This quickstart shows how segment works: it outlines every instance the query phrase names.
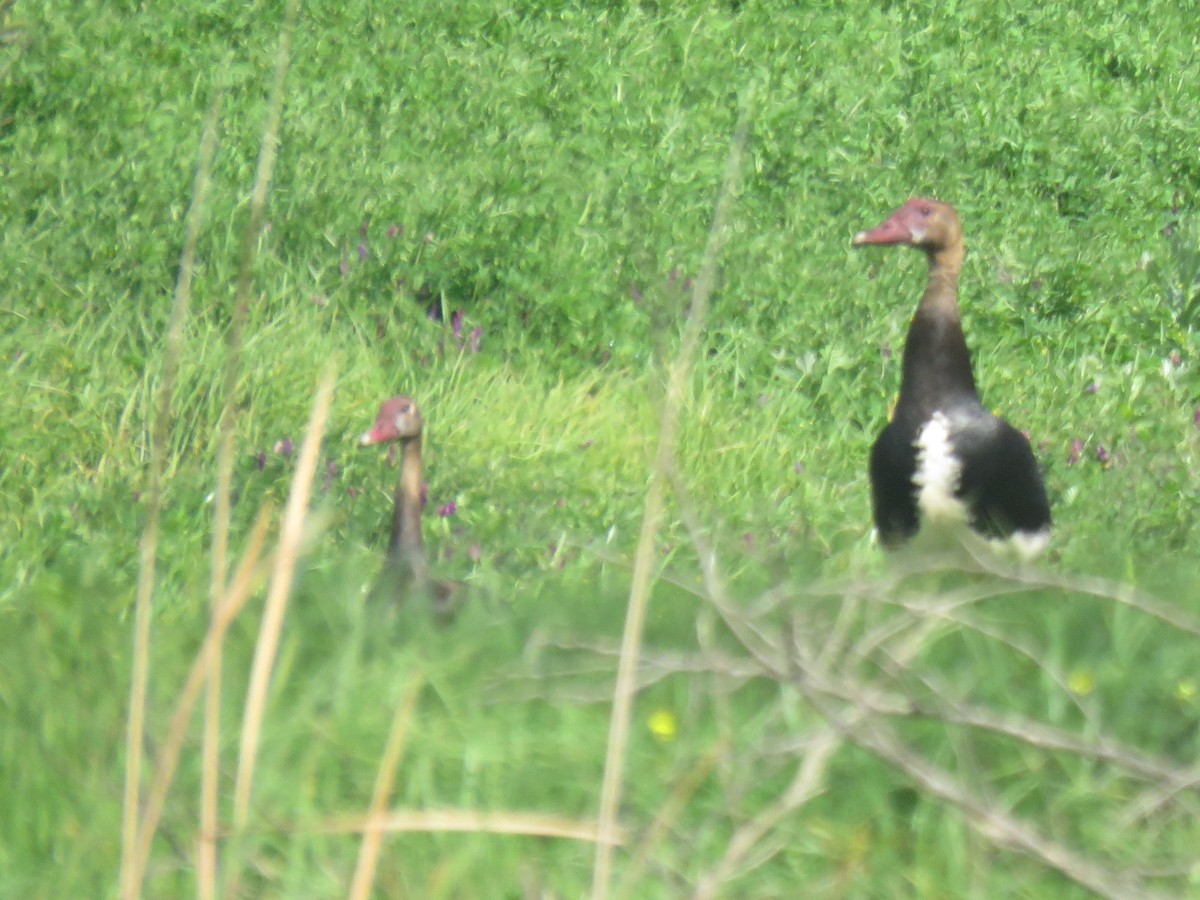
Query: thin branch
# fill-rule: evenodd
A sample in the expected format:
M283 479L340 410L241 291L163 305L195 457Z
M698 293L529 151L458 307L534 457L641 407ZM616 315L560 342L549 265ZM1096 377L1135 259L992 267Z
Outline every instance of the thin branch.
M638 880L652 855L661 843L671 826L675 823L690 799L708 777L718 762L730 750L726 739L719 739L684 775L675 785L663 806L656 815L645 835L639 841L628 866L623 873L616 892L618 897L627 897L635 895Z
M1134 877L1093 862L1072 849L1041 834L1033 825L1003 810L1000 805L980 792L972 791L951 774L915 753L866 709L855 707L863 718L855 721L840 712L801 676L793 682L813 705L844 737L903 772L927 794L956 806L967 816L967 820L990 842L1025 853L1100 896L1114 900L1149 900L1160 896Z
M814 737L790 785L780 796L734 833L722 857L713 870L699 880L693 896L696 900L712 900L734 875L748 855L759 847L772 830L786 817L822 793L825 775L830 760L842 744L842 739L834 729L826 728Z

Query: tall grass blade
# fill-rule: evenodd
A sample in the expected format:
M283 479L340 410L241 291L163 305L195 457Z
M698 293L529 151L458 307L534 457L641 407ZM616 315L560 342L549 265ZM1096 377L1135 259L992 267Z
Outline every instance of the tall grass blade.
M608 896L612 865L612 835L615 829L632 703L636 690L637 664L649 596L655 545L662 518L666 475L673 459L678 422L688 377L700 339L715 277L718 258L725 243L730 210L737 191L742 158L747 138L750 105L753 97L753 85L744 94L701 267L694 286L688 318L677 357L671 368L662 410L656 459L645 501L643 521L636 552L613 701L600 802L597 849L594 862L592 898L603 900Z
M176 703L166 738L159 753L158 763L147 797L146 808L138 831L135 859L130 880L134 896L139 894L150 854L151 846L176 769L189 723L200 693L210 674L228 627L239 613L265 574L259 563L272 513L270 506L263 506L249 536L247 548L228 592L213 615L204 641L194 660L192 668Z
M333 393L335 371L332 364L323 377L316 394L306 434L299 454L281 530L279 546L254 655L243 718L233 809L235 830L240 832L247 824L254 771L265 708L267 691L301 546L311 488Z
M385 814L394 781L395 773L403 751L408 731L424 681L423 673L418 672L413 678L395 713L385 748L381 758L368 815L369 820L374 822ZM364 831L358 859L349 894L350 900L368 900L372 890L379 851L382 844L383 832L378 829L369 829Z
M135 608L134 642L126 746L126 763L123 808L120 890L122 898L134 898L139 893L135 883L136 841L139 825L140 791L152 604L155 577L158 535L162 504L162 482L170 422L170 408L182 350L184 326L189 310L195 257L210 181L221 99L219 91L209 109L202 135L191 203L187 217L187 228L165 347L162 377L153 413L154 419L151 431L147 518L140 549L140 565Z
M278 51L267 115L264 124L255 179L252 191L239 266L223 382L223 402L219 431L210 579L211 608L215 616L220 596L226 591L235 415L235 400L256 247L262 230L266 200L277 154L286 76L290 65L292 44L299 11L299 0L288 0ZM200 833L197 851L198 895L202 900L213 900L217 892L217 856L215 838L218 829L217 784L220 769L219 755L221 671L221 647L218 643L210 673L206 699L202 754L202 778L200 794Z

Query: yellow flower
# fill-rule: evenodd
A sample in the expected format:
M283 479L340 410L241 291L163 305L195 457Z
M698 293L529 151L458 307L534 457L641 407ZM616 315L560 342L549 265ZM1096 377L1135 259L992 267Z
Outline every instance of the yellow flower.
M666 709L657 709L647 719L647 725L652 734L660 741L666 743L675 739L678 729L678 723L674 713Z
M1195 681L1191 679L1182 679L1177 684L1175 690L1175 695L1177 700L1188 703L1192 702L1196 699L1197 691L1197 685Z
M1095 680L1093 675L1089 670L1083 669L1076 669L1071 672L1068 679L1068 686L1072 693L1082 696L1089 694L1095 689Z

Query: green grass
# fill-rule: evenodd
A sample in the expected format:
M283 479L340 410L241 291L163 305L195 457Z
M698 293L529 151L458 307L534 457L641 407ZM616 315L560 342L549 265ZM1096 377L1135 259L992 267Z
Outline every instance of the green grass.
M1058 531L1046 568L1066 582L1101 574L1194 613L1200 548L1200 347L1196 277L1200 90L1189 15L1161 2L1131 17L1120 4L933 7L855 2L834 10L770 3L505 6L469 0L382 10L361 1L302 10L288 79L279 157L258 252L239 391L232 538L237 549L263 501L284 501L295 462L275 445L301 439L318 376L331 358L340 371L314 495L332 524L301 565L270 698L250 830L235 843L246 896L344 896L359 839L318 833L320 821L366 809L394 708L416 670L426 675L391 805L596 814L615 661L630 569L653 454L663 380L707 233L742 89L757 84L747 162L675 453L690 499L742 608L776 585L788 602L757 619L765 632L819 645L841 615L851 644L898 614L873 600L930 597L927 579L891 586L869 534L865 457L899 383L899 350L924 271L914 254L854 254L848 240L915 192L955 201L968 233L962 308L984 398L1028 431L1045 465ZM203 118L216 91L227 92L169 440L151 651L150 759L205 628L221 382L242 234L282 15L277 4L184 4L149 15L135 4L22 2L4 15L0 70L0 548L0 897L110 896L116 891L133 604L154 398ZM793 742L824 727L803 683L722 672L717 652L752 663L714 614L679 505L669 505L645 651L669 671L639 697L620 820L634 839L618 856L618 881L653 820L673 798L684 805L653 848L630 896L688 896L744 827L787 787L803 752ZM1089 740L1103 734L1186 769L1197 761L1196 638L1111 599L1046 585L1030 593L978 602L926 643L905 672L840 655L834 672L947 710L943 694L1052 725ZM1009 897L1085 895L1043 865L996 847L903 767L846 744L830 756L822 795L781 817L724 891L734 896ZM1080 853L1177 896L1198 893L1194 791L1127 822L1141 786L1117 767L933 719L888 721L909 748ZM414 608L392 616L362 599L384 546L393 467L355 442L386 395L417 396L428 416L429 543L438 570L468 582L472 600L454 628L438 631ZM580 896L590 885L593 847L564 840L446 833L389 836L376 881L385 896ZM194 727L155 850L146 896L192 895L200 740ZM228 823L239 718L262 605L253 603L231 631L225 668L222 817ZM646 724L656 710L674 714L678 733L657 738ZM691 788L690 773L716 747L716 765ZM944 576L937 595L967 589Z

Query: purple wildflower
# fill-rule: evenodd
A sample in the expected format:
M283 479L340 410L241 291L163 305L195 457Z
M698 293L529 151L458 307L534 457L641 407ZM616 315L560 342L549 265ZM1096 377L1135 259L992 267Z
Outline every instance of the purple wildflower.
M1096 394L1099 390L1099 386L1098 382L1093 381L1086 386L1085 392L1089 394Z
M290 438L285 438L276 442L273 449L276 454L288 457L294 452L294 444Z
M805 465L803 461L798 461L793 464L793 470L796 475L802 475L805 470Z
M456 309L452 316L452 330L455 340L462 344L462 335L464 312L460 309Z
M365 242L360 242L357 248L358 256L360 261L365 261L368 257L368 249Z
M422 509L427 505L429 493L429 487L428 482L423 482L421 486L420 495L420 502Z
M890 359L892 356L892 350L889 344L886 343L881 346L880 352L883 359Z
M1079 461L1084 447L1084 442L1079 439L1073 439L1071 443L1071 448L1067 463L1068 466L1073 466Z
M479 353L481 350L481 344L483 331L481 327L477 326L471 332L469 343L470 349L472 353Z
M1108 450L1102 444L1097 446L1096 457L1101 464L1107 465L1111 460L1111 456Z
M392 224L387 231L387 236L391 239L403 236L404 230L403 225Z
M265 451L259 451L256 457L256 467L259 471L263 471L265 468L267 456Z
M440 517L449 517L455 515L457 511L457 507L456 502L452 500L446 504L438 508L437 512Z

